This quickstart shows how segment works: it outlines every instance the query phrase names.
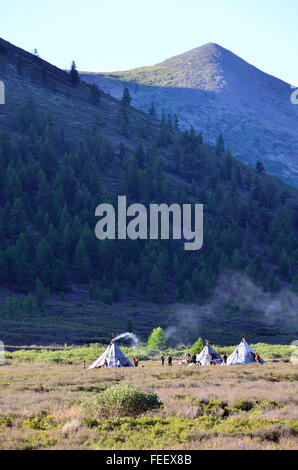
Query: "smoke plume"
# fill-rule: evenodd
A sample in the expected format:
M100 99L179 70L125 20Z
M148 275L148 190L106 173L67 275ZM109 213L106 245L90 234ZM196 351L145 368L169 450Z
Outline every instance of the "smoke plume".
M113 340L116 341L120 339L130 340L132 342L132 346L134 350L139 341L136 335L130 332L125 332L115 337Z

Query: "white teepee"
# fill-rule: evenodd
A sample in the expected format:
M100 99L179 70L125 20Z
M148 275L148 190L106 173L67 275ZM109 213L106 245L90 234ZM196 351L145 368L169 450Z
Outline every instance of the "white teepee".
M202 366L211 364L212 361L214 361L218 364L220 364L223 362L221 357L211 346L208 341L203 349L196 357L197 362L199 361Z
M246 341L244 337L241 342L238 346L233 352L227 359L227 365L240 365L245 364L256 363L256 357L255 359L256 354ZM261 357L260 360L261 363L265 363L265 362Z
M98 368L103 367L135 367L124 354L120 349L117 344L115 344L113 340L109 345L102 355L97 359L93 363L88 369Z

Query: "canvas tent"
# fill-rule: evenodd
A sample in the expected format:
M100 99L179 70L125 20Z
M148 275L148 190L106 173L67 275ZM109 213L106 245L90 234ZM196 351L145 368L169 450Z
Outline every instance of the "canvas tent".
M227 365L238 365L245 364L256 363L255 354L256 356L256 354L246 341L244 337L238 346L233 352L227 359ZM261 363L265 363L265 362L261 357L260 359Z
M223 362L221 357L212 347L209 343L210 342L206 342L206 344L202 351L198 354L197 354L196 358L197 362L199 361L201 365L207 365L211 364L212 361L214 361L218 364L220 364Z
M119 367L135 367L124 354L120 349L117 344L115 344L113 340L109 345L102 355L95 361L91 365L88 369L98 368L106 366L109 367L117 367L119 362Z

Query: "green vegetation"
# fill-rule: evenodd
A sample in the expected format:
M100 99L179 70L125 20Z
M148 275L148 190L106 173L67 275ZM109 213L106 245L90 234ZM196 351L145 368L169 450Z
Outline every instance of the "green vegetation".
M75 62L73 61L72 61L70 73L69 72L72 86L76 86L79 82L79 75L77 71Z
M113 368L87 371L79 364L31 363L29 367L15 362L11 365L1 365L0 370L0 399L5 403L0 416L0 449L154 449L295 449L298 431L297 421L294 417L297 406L297 372L294 365L280 361L261 366L253 365L232 367L197 367L177 366L174 362L173 367L160 366L159 361L150 360L143 363L144 367L132 368Z
M149 350L157 351L166 349L167 344L166 337L165 333L161 327L158 327L153 330L149 338L148 339L147 346Z
M259 438L274 442L278 442L280 437L287 436L297 437L297 424L292 420L253 419L243 418L232 418L225 420L219 418L203 416L192 420L180 418L170 418L166 419L158 418L140 418L136 420L125 418L97 423L97 428L99 432L98 445L104 448L129 449L145 449L158 447L183 445L182 448L187 449L190 442L204 442L205 448L212 448L212 444L208 444L214 436L231 437L241 437L248 436L252 438ZM100 436L107 429L109 430L108 439ZM125 434L125 439L120 438L121 433Z
M100 101L100 92L96 84L92 84L90 88L89 96L89 100L90 104L97 105L99 105Z
M157 102L147 114L133 109L128 89L124 90L122 101L117 101L81 80L73 86L69 73L51 67L40 59L25 60L21 51L1 40L0 56L6 64L4 78L10 84L10 106L3 107L4 118L0 125L0 281L1 289L0 326L7 344L27 344L106 341L113 330L122 328L124 318L131 318L136 333L144 340L155 325L165 328L178 322L183 342L194 341L197 336L208 337L211 328L214 342L234 344L242 327L252 341L289 342L295 333L295 314L291 306L281 306L282 318L265 315L266 307L254 306L254 294L248 299L219 300L214 307L212 296L221 278L232 271L242 280L249 278L264 292L275 294L297 288L296 192L282 183L236 161L220 137L215 148L204 143L203 136L192 128L183 132L178 131L179 119L162 109L160 122L154 119ZM128 203L204 203L204 246L199 252L184 252L182 243L176 240L97 240L94 234L96 206L103 202L117 203L117 194L127 194ZM200 331L180 324L180 304L190 304ZM100 321L101 333L94 333ZM76 67L74 63L71 73L75 78ZM242 281L239 296L246 287Z
M81 364L83 360L92 363L105 349L107 345L101 344L90 344L89 346L77 347L72 346L62 347L45 346L40 349L33 348L21 349L14 351L5 351L5 362L11 365L25 363ZM250 345L259 355L265 359L279 359L289 360L290 357L294 350L294 347L289 345L275 345L258 343ZM131 359L135 356L142 360L146 361L155 356L154 352L161 347L149 345L139 344L135 350L129 347L120 346L124 353ZM185 345L180 345L176 348L166 348L163 341L164 352L171 355L176 359L182 357L188 349ZM222 346L214 345L214 347L221 355L225 352L230 355L237 346ZM158 335L158 339L164 340L164 335Z
M204 343L201 337L199 337L197 341L191 346L190 351L191 355L198 354L202 351L204 347Z
M34 430L45 430L53 428L55 426L55 422L52 416L48 415L47 411L45 410L41 410L37 415L30 418L28 418L24 421L23 426Z
M59 130L53 126L51 117L39 113L36 104L30 100L19 109L15 124L19 130L30 133L30 140L15 139L4 134L0 135L0 175L1 187L0 198L2 206L0 265L1 283L26 292L40 291L41 285L52 292L68 290L71 281L85 284L95 280L108 303L113 301L114 293L106 291L117 282L119 299L127 288L139 296L161 302L167 297L174 300L203 302L210 296L219 273L226 267L244 272L263 288L275 291L279 289L280 281L291 283L295 276L296 243L294 207L284 188L266 176L260 176L238 164L228 152L219 159L213 158L213 151L203 144L200 135L196 135L193 129L180 135L174 135L170 119L162 121L155 149L138 147L132 158L125 160L116 193L127 195L129 201L151 202L155 200L166 202L200 201L205 204L205 223L204 246L200 253L185 253L179 243L171 241L126 241L97 240L93 233L95 224L94 209L99 203L107 200L106 194L100 191L100 181L96 176L106 172L115 152L110 142L96 133L90 133L85 139L70 147ZM166 174L166 168L190 184L176 187ZM158 154L166 148L172 152L172 159L164 163ZM110 194L108 200L115 204L117 194Z
M179 343L193 343L199 336L210 339L212 343L233 345L239 343L243 331L251 343L261 343L290 344L296 338L297 321L291 305L283 304L284 318L271 318L269 324L262 311L253 309L245 298L236 302L224 302L220 300L212 305L212 310L204 305L192 304L186 307L188 314L184 316L185 305L181 304L155 304L136 299L110 303L111 298L102 296L103 292L97 284L90 289L91 285L65 293L51 294L44 288L46 296L43 305L39 306L36 293L11 295L7 290L3 291L0 307L0 327L3 332L2 337L6 345L38 345L43 344L54 345L73 344L106 343L110 341L112 332L118 333L132 329L141 341L146 341L153 329L158 325L165 330L176 325L176 333L169 336L169 344L175 349ZM275 299L265 293L264 305ZM245 294L244 283L241 279L236 282ZM230 277L223 286L218 286L219 291L224 288ZM230 281L235 282L235 274Z
M161 406L157 394L151 391L147 392L144 391L138 386L126 384L107 387L102 393L86 397L83 401L82 405L93 418L97 416L103 418L111 418L116 417L131 416L135 417L148 411L153 410ZM95 424L93 420L91 424Z

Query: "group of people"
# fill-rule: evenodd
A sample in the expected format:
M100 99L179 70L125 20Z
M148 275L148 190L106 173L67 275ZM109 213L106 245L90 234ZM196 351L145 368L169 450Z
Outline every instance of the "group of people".
M186 359L178 361L179 364L189 364L202 365L198 359L196 354L191 355L190 353L185 353ZM262 364L261 358L257 353L249 352L252 360L261 364ZM214 365L218 364L218 361L220 357L211 355L211 360L209 364ZM171 367L173 363L173 359L170 354L167 358L167 365ZM138 357L134 357L133 363L135 367L138 367L140 361ZM225 365L227 364L227 356L225 352L222 357L222 364ZM164 366L165 362L165 358L162 353L160 360L161 366ZM109 366L106 358L102 367L107 367ZM115 367L120 367L120 359L118 359ZM83 361L83 368L86 369L86 361Z
M172 360L173 362L172 356L169 355L167 358L167 362L168 366L172 366ZM161 361L161 365L164 366L165 360L164 354L163 356L162 354L160 359Z
M211 355L210 365L215 365L219 363L222 363L222 365L227 365L227 356L225 352L222 357L221 356L222 362L220 360L220 356ZM188 358L187 359L183 361L179 361L179 363L185 363L189 364L202 365L198 359L197 361L197 355L195 354L191 356L189 352L184 355ZM249 352L250 356L253 361L262 364L262 362L260 357L257 353Z

